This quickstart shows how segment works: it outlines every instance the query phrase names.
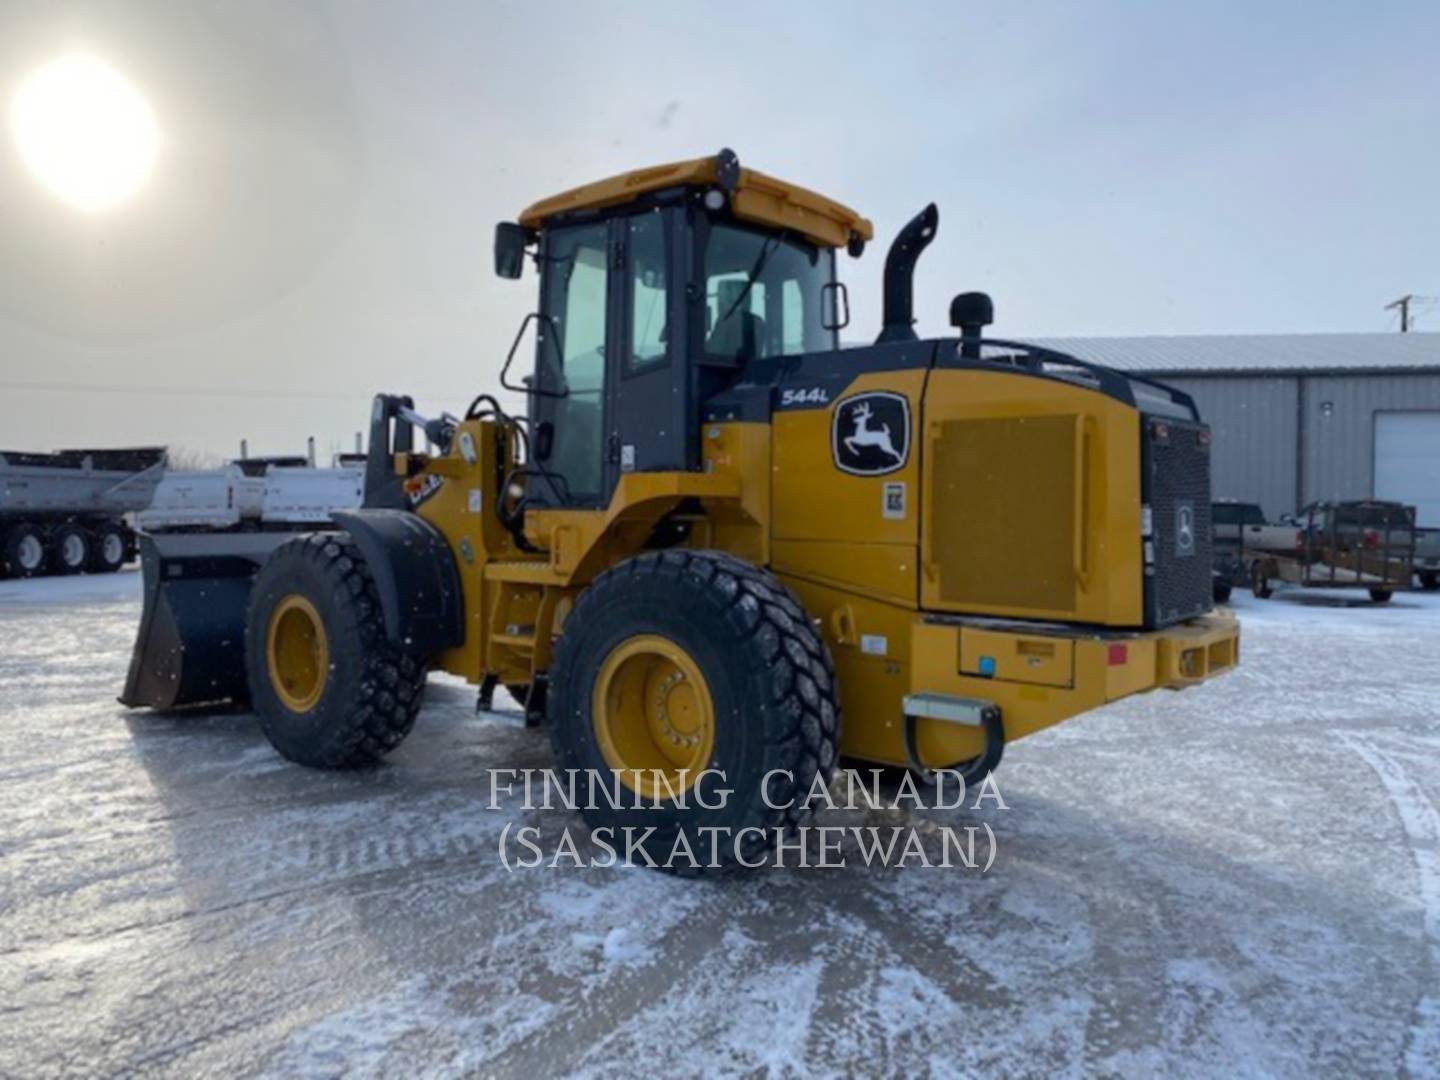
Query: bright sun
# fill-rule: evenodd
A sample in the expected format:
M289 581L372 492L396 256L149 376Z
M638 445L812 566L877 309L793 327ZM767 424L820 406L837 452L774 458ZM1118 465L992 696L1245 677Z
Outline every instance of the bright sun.
M45 187L76 208L89 212L109 209L135 193L148 178L157 150L157 129L147 101L113 68L91 56L73 55L53 60L27 77L12 100L10 111L11 126L23 160Z

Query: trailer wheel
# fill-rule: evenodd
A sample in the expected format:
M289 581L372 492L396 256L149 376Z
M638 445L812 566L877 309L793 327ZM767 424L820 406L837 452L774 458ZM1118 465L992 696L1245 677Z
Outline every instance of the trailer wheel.
M828 783L837 762L840 713L832 658L808 617L790 592L767 572L723 552L672 550L638 556L604 573L582 593L565 624L551 668L549 726L557 766L622 797L585 799L582 812L591 829L606 829L618 851L632 838L647 863L690 875L739 863L759 866L781 832L796 828L811 817L811 785Z
M99 527L93 537L91 549L89 569L93 572L100 573L116 572L125 564L128 546L126 530L116 524L106 524Z
M89 566L92 550L92 543L89 533L78 525L66 525L55 531L51 537L51 562L55 572L65 575L71 575L83 572Z
M1372 600L1377 603L1387 603L1391 600L1393 593L1391 590L1381 589L1370 589L1369 594Z
M1273 589L1262 565L1258 561L1251 566L1251 589L1254 596L1260 599L1269 599L1273 594Z
M1419 573L1419 580L1421 588L1426 591L1435 591L1440 588L1440 572L1434 571L1427 571Z
M252 700L265 734L281 755L300 764L325 769L353 768L374 763L404 740L411 730L420 705L426 672L422 661L393 645L386 636L378 592L362 554L345 533L316 533L294 539L277 548L255 578L246 627L246 659Z
M46 570L47 552L44 532L38 525L23 523L12 528L6 537L4 549L4 562L9 574L16 577L27 578L39 575Z

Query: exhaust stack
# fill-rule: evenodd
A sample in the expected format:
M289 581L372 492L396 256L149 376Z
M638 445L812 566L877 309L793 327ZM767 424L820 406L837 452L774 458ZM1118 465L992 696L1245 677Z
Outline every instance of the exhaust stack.
M913 278L915 265L920 255L933 239L938 225L938 207L932 202L902 229L889 249L884 267L884 308L882 329L876 343L882 343L918 340L913 328Z

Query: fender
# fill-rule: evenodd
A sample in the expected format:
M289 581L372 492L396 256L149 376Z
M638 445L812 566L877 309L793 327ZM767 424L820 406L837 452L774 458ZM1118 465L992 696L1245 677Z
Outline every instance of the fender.
M434 525L409 511L376 508L332 512L331 519L351 536L364 556L378 589L388 640L416 655L429 656L442 650L462 645L465 638L463 594L455 559L444 536Z

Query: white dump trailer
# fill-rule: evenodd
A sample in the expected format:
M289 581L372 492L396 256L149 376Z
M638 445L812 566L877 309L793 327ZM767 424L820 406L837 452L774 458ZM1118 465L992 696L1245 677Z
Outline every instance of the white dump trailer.
M148 506L165 472L165 449L158 447L124 449L80 449L46 453L0 451L0 572L13 576L29 577L50 573L113 572L135 557L135 537L123 516Z
M243 459L217 469L172 471L159 486L149 507L136 515L137 527L146 532L177 532L287 530L328 525L332 511L358 507L363 499L364 465L347 454L327 468L310 466L306 458Z

